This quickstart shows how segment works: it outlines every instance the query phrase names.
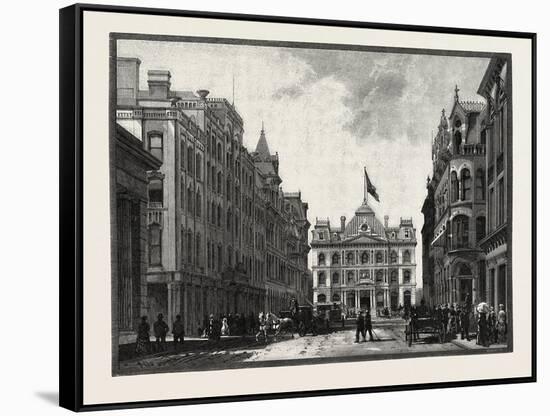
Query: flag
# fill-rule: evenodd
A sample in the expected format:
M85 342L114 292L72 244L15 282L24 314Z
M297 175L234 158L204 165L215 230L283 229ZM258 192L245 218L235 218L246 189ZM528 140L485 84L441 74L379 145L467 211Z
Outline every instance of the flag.
M366 186L367 193L371 194L377 202L381 202L379 200L379 196L376 191L376 187L371 182L366 170L366 168L365 166L364 170Z

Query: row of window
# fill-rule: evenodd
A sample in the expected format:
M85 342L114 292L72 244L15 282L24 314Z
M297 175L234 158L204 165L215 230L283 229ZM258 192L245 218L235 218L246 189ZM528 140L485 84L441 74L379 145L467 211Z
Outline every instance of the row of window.
M348 271L345 275L345 282L343 279L344 275L334 271L331 276L331 285L338 285L346 283L348 285L352 285L356 283L356 273L353 271ZM359 281L372 279L379 283L384 283L384 271L380 269L372 272L369 270L359 272ZM318 273L318 286L323 287L327 285L327 277L326 273L322 271ZM394 284L398 282L398 271L394 269L389 272L389 282ZM403 271L403 283L407 284L411 282L411 271L407 269Z
M383 301L384 294L383 291L377 291L375 297L376 295L376 306L383 306L384 302ZM398 292L392 291L390 294L391 304L394 309L397 307L398 296ZM327 296L324 294L318 294L317 299L317 303L327 303ZM407 290L408 291L404 291L404 301L406 304L410 304L411 292ZM331 298L331 302L340 302L341 298L340 294L334 293ZM349 296L355 296L354 292L350 294L348 292L348 302L352 304L355 302L354 298Z
M360 255L360 264L366 264L370 263L370 251L363 251ZM348 252L345 256L345 265L351 265L355 264L355 252ZM403 253L402 263L411 263L411 254L409 250L405 250ZM375 254L375 263L384 263L384 255L382 251L377 251ZM331 265L340 265L340 253L334 253L331 258ZM398 255L396 251L392 250L390 253L390 260L389 258L391 264L398 264ZM324 253L318 253L318 265L322 266L326 265L326 258Z

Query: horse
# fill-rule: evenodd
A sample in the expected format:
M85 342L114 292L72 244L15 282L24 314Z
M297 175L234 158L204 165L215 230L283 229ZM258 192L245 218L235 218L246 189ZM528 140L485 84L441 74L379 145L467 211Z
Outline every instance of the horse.
M276 341L277 336L283 333L288 334L290 333L291 337L294 338L295 326L294 321L291 317L281 318L277 317L275 314L271 313L270 315L272 320L271 323L271 328L275 330L274 337Z

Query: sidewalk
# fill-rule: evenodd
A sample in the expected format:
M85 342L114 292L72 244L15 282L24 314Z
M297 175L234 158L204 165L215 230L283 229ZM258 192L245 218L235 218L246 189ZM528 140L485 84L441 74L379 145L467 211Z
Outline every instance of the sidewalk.
M476 338L475 336L471 338L470 337L470 341L460 339L460 336L456 339L451 340L450 342L464 349L473 350L491 350L506 349L508 345L504 344L492 344L488 347L483 346L476 343Z

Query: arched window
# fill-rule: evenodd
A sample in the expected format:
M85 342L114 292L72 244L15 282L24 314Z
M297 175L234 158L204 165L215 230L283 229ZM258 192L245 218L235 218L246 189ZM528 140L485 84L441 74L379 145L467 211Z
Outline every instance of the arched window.
M148 192L149 202L150 206L155 207L162 207L163 203L163 183L162 179L158 178L151 178L148 185Z
M390 276L390 283L397 283L398 281L398 273L395 269L391 271Z
M383 255L382 251L377 251L376 254L376 263L383 263Z
M149 134L149 152L158 159L162 161L163 161L163 138L161 133L153 132Z
M193 195L193 191L190 186L189 188L188 186L187 193L187 202L188 213L191 214L193 213L193 205L194 200Z
M336 285L340 284L340 277L338 272L334 272L332 275L332 285Z
M222 175L220 170L217 174L217 193L220 194L222 193Z
M194 156L193 158L194 152L192 146L189 146L187 152L187 168L189 175L193 176L194 174Z
M347 274L347 283L348 285L352 285L354 282L354 272L352 271L348 271Z
M226 193L227 199L231 199L231 183L229 178L227 178L226 185Z
M349 265L353 265L354 263L354 253L352 252L348 252L346 255L346 263Z
M321 265L325 265L325 255L324 253L320 253L318 256L318 264Z
M455 144L454 149L455 154L459 154L461 149L462 140L462 136L460 132L461 131L456 131L455 135L454 136L454 140Z
M363 264L367 264L369 261L369 253L367 251L363 251L361 255L361 263Z
M335 265L339 264L340 258L339 254L338 253L334 253L332 257L332 264Z
M410 263L411 261L411 254L409 250L405 250L403 253L403 263Z
M222 220L221 219L221 206L219 205L217 205L217 226L220 227L221 227Z
M457 249L464 248L468 248L469 244L469 218L464 215L457 215L453 220L453 228L452 232L453 236L453 248Z
M380 269L376 271L376 282L383 282L383 271Z
M476 199L480 200L484 200L485 198L485 181L484 172L482 168L480 168L476 170L476 175L475 179L476 187L475 193L476 191Z
M479 241L478 242L485 237L486 229L486 219L484 216L480 216L476 218L476 241Z
M326 286L326 276L324 272L319 272L318 275L318 285L319 287L323 287Z
M333 294L332 299L333 302L340 302L340 298L341 299L339 294Z
M193 255L193 249L192 232L189 230L188 229L187 236L187 254L188 260L187 258L188 263L192 263Z
M227 248L227 263L230 268L232 266L232 262L233 254L232 248L233 247L229 246Z
M452 171L451 174L451 202L455 202L458 200L459 192L459 184L457 175L456 171Z
M383 291L380 291L376 292L376 306L379 307L383 307L384 305L384 295Z
M196 195L196 215L197 217L201 217L202 213L202 209L201 211L202 205L202 197L200 191L201 190L197 190Z
M462 200L470 200L471 198L471 177L469 169L466 168L461 171L462 193Z
M200 233L197 233L195 239L195 246L196 264L200 266L201 264L202 266L201 243L201 238Z
M404 270L403 275L403 283L406 284L410 283L411 281L411 274L410 270Z
M232 217L232 215L230 209L227 210L226 221L226 227L228 231L231 231Z
M397 262L397 252L394 250L392 250L390 254L390 261L392 264L396 264Z
M326 301L326 295L322 294L319 294L317 297L318 304L319 303L325 303Z
M221 162L222 156L222 152L221 145L219 142L217 145L217 159L220 163Z
M162 263L162 230L159 224L154 223L149 226L149 266L160 266Z
M198 152L196 155L196 161L195 165L196 173L196 177L198 180L202 180L202 157Z

